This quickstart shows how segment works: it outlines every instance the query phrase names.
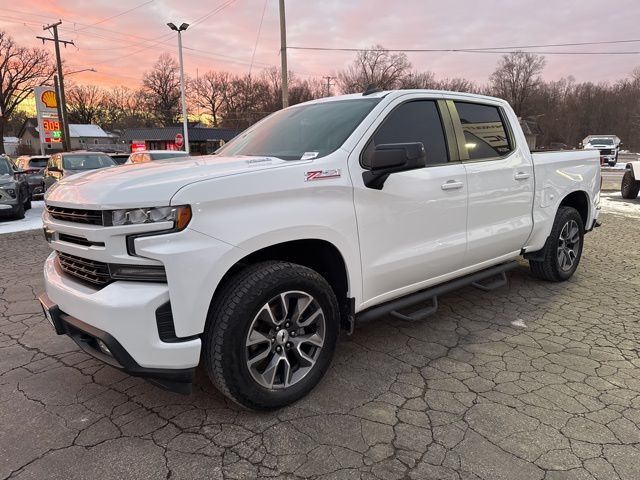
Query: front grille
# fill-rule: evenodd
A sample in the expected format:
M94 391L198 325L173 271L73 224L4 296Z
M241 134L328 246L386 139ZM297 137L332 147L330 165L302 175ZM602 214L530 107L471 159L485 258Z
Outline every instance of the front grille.
M112 281L109 269L109 265L105 263L78 257L61 252L58 252L57 255L60 266L65 273L82 280L93 285L101 287L106 285Z
M610 149L601 149L600 152L601 155L610 155L612 154L612 150Z
M46 207L47 211L53 218L64 221L87 224L98 225L104 225L102 211L98 210L91 210L70 208L58 207L47 205Z

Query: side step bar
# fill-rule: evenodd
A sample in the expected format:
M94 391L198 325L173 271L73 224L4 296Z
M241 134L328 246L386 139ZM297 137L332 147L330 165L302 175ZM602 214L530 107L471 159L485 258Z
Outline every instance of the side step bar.
M518 267L518 261L511 261L426 289L385 303L368 309L356 315L356 321L360 323L365 322L384 316L389 315L402 320L414 322L422 320L435 313L438 308L437 297L468 285L472 285L485 291L493 290L507 284L506 272ZM408 314L401 313L402 310L427 301L431 301L431 305ZM488 279L493 279L488 282L482 282Z

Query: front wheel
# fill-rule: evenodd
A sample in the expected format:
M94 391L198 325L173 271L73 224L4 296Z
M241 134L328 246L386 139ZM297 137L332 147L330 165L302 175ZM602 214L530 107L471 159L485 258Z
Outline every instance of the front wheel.
M617 161L615 160L613 161L608 161L608 165L611 167L614 167L617 163Z
M228 281L210 308L204 335L204 359L209 378L222 393L244 407L260 410L274 409L290 404L304 396L320 381L327 369L334 353L339 327L339 309L335 295L327 281L315 271L303 266L285 262L269 261L250 266Z
M632 171L628 170L624 174L621 184L621 194L624 199L634 199L637 197L640 190L640 180L636 180L634 176Z
M550 235L542 249L542 260L530 260L530 267L533 275L544 280L558 282L567 280L575 273L581 258L584 235L584 227L582 219L577 210L571 207L559 207Z

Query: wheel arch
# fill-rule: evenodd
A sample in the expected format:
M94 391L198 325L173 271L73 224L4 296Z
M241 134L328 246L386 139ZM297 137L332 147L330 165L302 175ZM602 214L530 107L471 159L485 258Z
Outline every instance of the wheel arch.
M590 201L587 192L580 190L572 192L565 196L558 206L558 209L564 206L576 208L582 219L584 228L587 229L590 216Z
M353 310L352 300L348 297L350 293L350 282L349 271L344 256L334 244L324 239L311 238L291 240L267 246L254 251L241 258L227 270L216 287L211 302L211 306L217 300L225 284L238 272L249 266L263 261L274 260L289 262L307 267L317 272L326 279L333 290L340 306L343 327L347 327L346 323Z
M635 161L631 162L628 162L626 165L625 170L630 171L631 171L633 175L636 180L640 180L640 161Z

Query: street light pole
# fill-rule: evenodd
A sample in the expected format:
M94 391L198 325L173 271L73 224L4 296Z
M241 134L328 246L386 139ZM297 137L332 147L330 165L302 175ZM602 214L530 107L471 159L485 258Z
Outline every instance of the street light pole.
M188 122L185 89L185 84L183 60L181 32L186 30L190 24L183 23L178 27L172 23L167 24L172 30L177 31L178 35L179 58L180 72L180 79L181 99L182 107L183 125L184 149L186 153L190 153L188 130Z

